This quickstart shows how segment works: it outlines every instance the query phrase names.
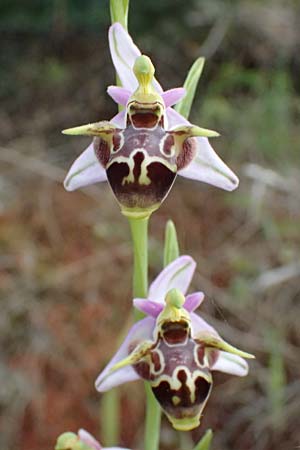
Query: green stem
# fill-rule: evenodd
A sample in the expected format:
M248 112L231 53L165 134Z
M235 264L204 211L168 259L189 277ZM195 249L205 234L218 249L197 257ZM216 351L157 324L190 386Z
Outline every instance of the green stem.
M115 388L103 395L100 408L100 424L103 437L102 439L105 446L110 446L114 445L119 441L120 429L120 390ZM129 0L110 0L110 7L111 23L120 22L127 31L128 19ZM117 80L117 86L122 86L118 77L116 74ZM123 108L119 105L119 111Z
M110 9L111 21L112 23L119 22L127 31L128 23L128 18L129 0L110 0Z
M145 433L144 440L145 444L144 449L147 450L158 450L159 448L160 427L161 421L161 411L160 407L155 398L152 392L151 387L149 383L145 383L146 399L146 410Z
M129 4L129 0L110 0L110 9L111 23L119 22L125 29L126 31L128 28L128 16ZM121 86L122 85L120 80L117 74L116 75L116 82L117 86ZM119 112L123 109L125 109L120 105L118 106Z
M130 225L133 243L134 262L133 277L133 296L146 298L148 291L148 227L149 217L144 218L129 218Z
M134 261L133 284L133 293L134 297L141 297L146 298L148 291L148 227L149 217L137 219L135 218L129 218L133 243ZM161 417L161 412L160 407L153 394L149 383L145 383L146 397L145 443L144 450L158 450L159 446L160 425ZM136 320L140 319L142 315L136 313L135 316Z
M106 392L102 399L100 412L101 414L100 418L102 431L102 439L103 445L108 446L114 445L118 442L120 433L120 423L119 419L120 415L120 405L119 390L115 389L111 389L110 391Z

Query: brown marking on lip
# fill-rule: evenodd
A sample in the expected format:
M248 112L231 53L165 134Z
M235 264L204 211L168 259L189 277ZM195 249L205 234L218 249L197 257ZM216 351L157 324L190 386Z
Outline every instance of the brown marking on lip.
M113 147L113 151L116 152L120 149L122 137L120 133L114 133L112 140Z
M141 361L133 366L134 369L141 378L145 380L150 380L152 377L152 375L150 371L150 364L145 361Z
M183 143L182 148L177 158L176 162L178 170L180 170L188 166L191 162L195 156L197 149L197 143L196 138L187 138Z
M163 146L163 150L164 154L169 155L171 155L171 151L173 146L174 146L174 138L172 134L169 134L164 141Z
M162 365L161 367L160 355L154 349L151 353L151 360L154 366L155 373L156 372L157 372L161 369Z
M110 158L110 148L107 142L102 139L98 137L95 137L93 141L94 150L97 158L103 167L105 168Z

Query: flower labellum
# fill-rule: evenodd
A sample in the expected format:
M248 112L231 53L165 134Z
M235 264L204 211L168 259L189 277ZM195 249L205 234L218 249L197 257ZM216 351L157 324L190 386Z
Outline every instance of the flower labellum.
M149 215L158 208L168 193L177 175L177 171L187 166L194 156L195 150L192 138L196 136L218 136L216 132L186 125L178 127L169 131L165 130L165 105L162 97L155 90L152 85L155 71L151 59L144 55L137 57L133 69L134 73L138 81L138 88L129 99L126 108L126 128L121 129L108 122L101 122L64 130L64 134L81 134L94 136L93 146L98 161L106 171L108 181L119 203L124 214L131 217L140 217Z
M253 355L242 351L225 342L214 329L193 311L203 300L203 293L196 293L186 297L176 288L172 287L165 296L163 304L159 301L136 299L134 305L151 316L141 320L134 325L119 350L98 378L95 385L99 391L104 391L123 382L141 378L149 382L155 396L174 428L185 431L193 429L199 426L202 412L206 404L212 389L212 371L217 370L242 376L247 375L248 367L243 358L253 358ZM180 257L164 269L162 273L153 284L157 293L161 295L165 288L171 284L185 286L186 282L182 280L182 272L189 276L194 269L193 262L190 257Z

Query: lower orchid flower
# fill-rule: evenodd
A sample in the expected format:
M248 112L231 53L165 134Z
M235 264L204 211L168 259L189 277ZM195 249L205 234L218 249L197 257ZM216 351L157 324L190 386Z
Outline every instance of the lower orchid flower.
M181 256L166 267L150 286L148 299L134 299L134 305L148 316L133 325L122 345L96 381L96 387L101 393L115 386L140 378L149 382L155 396L175 429L187 431L199 426L202 412L210 395L213 381L212 371L221 371L232 375L245 376L248 372L248 365L244 358L255 358L250 354L242 351L225 342L214 328L194 312L204 299L204 293L198 292L185 296L196 266L194 260L188 256Z
M127 32L118 22L110 26L109 37L110 49L114 65L123 87L110 86L107 91L117 103L125 106L125 109L108 122L104 121L64 130L65 134L79 134L93 136L93 142L74 162L65 180L65 188L70 191L98 182L108 181L125 215L133 217L142 217L157 209L169 192L177 174L211 184L230 191L238 187L238 179L217 155L209 144L207 137L219 136L216 132L193 125L171 107L185 95L185 88L176 88L164 92L154 77L154 68L150 59L142 55Z
M55 450L131 450L126 448L116 447L102 447L98 441L89 433L83 429L79 429L78 434L71 432L66 432L59 436L56 443Z

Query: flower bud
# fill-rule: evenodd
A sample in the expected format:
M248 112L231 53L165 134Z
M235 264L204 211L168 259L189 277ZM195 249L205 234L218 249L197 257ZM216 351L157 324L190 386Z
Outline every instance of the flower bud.
M58 438L56 443L55 450L93 450L92 448L80 440L80 438L75 433L71 432L66 432L61 435Z

